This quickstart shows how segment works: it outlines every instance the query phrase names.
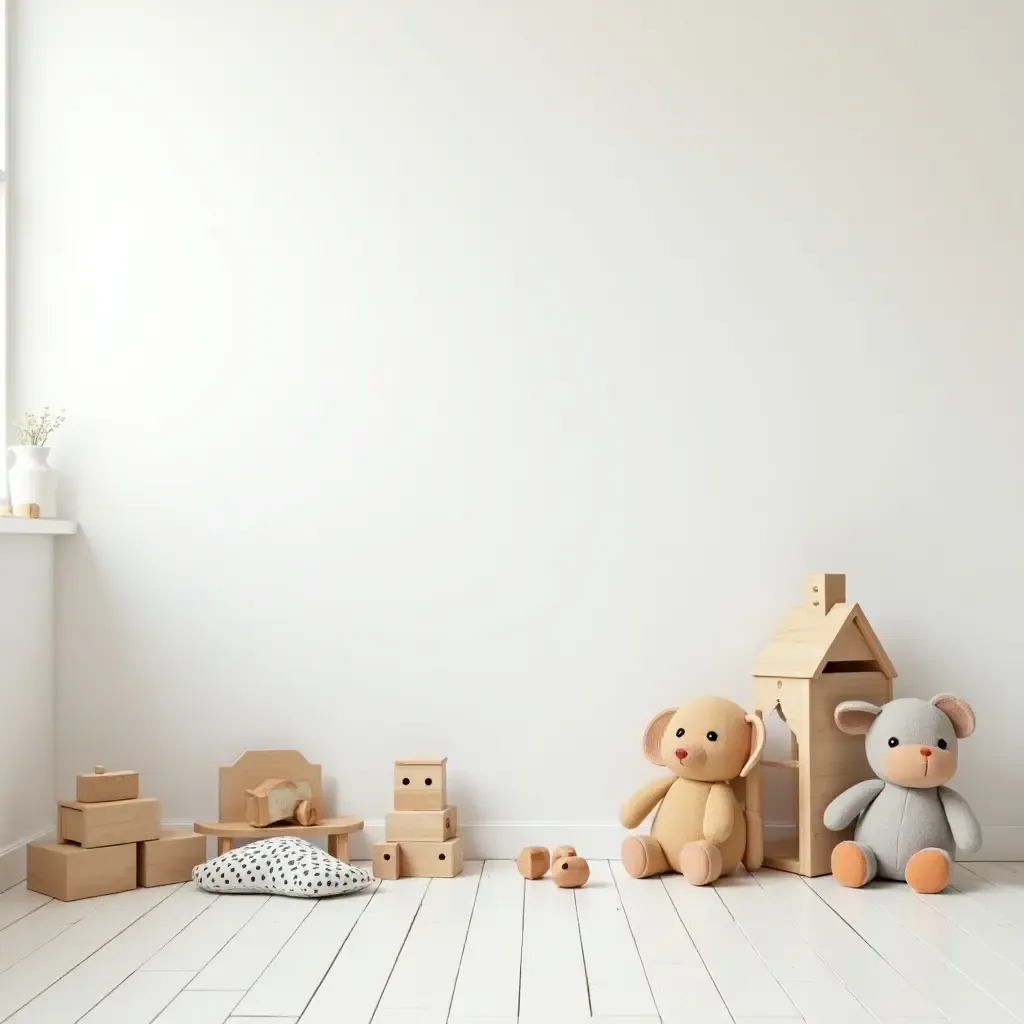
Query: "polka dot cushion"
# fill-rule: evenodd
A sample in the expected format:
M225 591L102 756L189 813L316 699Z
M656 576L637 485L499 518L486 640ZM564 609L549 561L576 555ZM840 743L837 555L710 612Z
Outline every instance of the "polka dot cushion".
M256 841L196 866L192 874L193 881L201 888L216 893L260 893L315 898L359 890L370 884L373 878L366 869L349 865L327 854L309 842L298 838L283 836Z

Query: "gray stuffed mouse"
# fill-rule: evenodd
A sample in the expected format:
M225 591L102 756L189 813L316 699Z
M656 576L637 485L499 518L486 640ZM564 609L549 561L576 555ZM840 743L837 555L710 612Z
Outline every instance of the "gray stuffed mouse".
M965 798L945 785L956 772L958 740L971 735L976 724L971 706L953 695L941 694L928 701L915 698L899 698L880 707L861 701L844 701L836 707L834 717L838 728L849 735L864 735L867 759L878 778L862 781L837 796L824 811L824 825L837 832L857 820L853 841L840 842L832 852L832 873L843 886L860 887L876 876L905 881L917 892L937 893L947 885L957 846L970 853L981 847L981 829Z

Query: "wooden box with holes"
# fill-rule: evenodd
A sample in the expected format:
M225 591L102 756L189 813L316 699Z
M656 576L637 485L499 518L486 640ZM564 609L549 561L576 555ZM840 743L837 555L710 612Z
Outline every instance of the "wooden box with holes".
M411 758L397 760L394 765L394 810L386 815L385 841L375 844L373 851L373 867L376 878L388 880L404 877L453 877L461 873L463 865L462 841L458 834L457 808L447 802L446 759Z

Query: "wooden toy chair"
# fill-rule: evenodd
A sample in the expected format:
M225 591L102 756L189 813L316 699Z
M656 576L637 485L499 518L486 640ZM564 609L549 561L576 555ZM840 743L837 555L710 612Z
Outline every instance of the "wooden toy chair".
M312 836L327 836L327 852L343 861L348 862L348 835L363 829L364 821L354 816L324 817L322 803L322 765L309 763L300 752L293 750L248 750L232 764L220 768L218 822L196 822L193 827L198 834L216 836L218 855L229 852L235 839L257 839L284 835L306 838ZM307 826L293 824L265 827L253 827L245 821L246 791L255 788L269 778L308 781L312 792L312 802L321 816L319 824Z

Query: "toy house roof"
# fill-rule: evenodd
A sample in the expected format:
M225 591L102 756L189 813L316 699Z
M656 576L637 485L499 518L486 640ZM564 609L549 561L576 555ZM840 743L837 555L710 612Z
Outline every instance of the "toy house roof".
M877 670L890 679L896 678L896 670L858 604L836 603L824 614L806 605L792 607L780 626L755 663L754 675L813 680L827 670L842 671Z

